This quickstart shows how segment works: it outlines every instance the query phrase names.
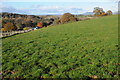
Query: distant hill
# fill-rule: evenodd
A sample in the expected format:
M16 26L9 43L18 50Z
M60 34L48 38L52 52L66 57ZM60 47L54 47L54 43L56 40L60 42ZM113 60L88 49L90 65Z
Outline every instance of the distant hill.
M120 12L117 11L112 14L120 14Z
M28 18L26 17L33 18L37 18L41 19L41 17L33 15L18 14L14 13L2 12L1 14L0 12L0 16L2 16L4 18Z
M83 15L93 15L95 13L91 12L85 12L87 13L83 13Z
M0 12L0 16L2 16L4 18L32 18L30 19L34 18L41 19L45 19L58 18L61 16L59 15L32 15L20 14L14 13L2 12L1 14Z

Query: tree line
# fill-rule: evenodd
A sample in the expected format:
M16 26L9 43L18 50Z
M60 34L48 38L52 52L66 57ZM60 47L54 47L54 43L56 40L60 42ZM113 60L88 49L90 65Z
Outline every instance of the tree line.
M2 24L2 28L1 31L9 31L16 30L14 31L21 30L22 30L36 27L39 23L42 23L42 28L44 26L45 27L52 24L54 20L53 18L47 19L44 18L39 16L29 15L24 15L12 13L1 13L0 15L2 19L2 22L0 22Z
M62 24L70 22L79 21L79 19L74 15L70 13L66 13L64 14L59 18L60 17L55 18L51 18L47 19L48 18L32 15L25 15L10 13L0 13L0 15L2 18L2 26L1 31L5 31L20 30L26 30L37 26L38 27L42 28L43 27L47 27L48 25L55 24ZM93 11L94 12L94 16L105 16L112 15L112 11L110 10L109 9L106 13L103 9L104 8L96 7L95 7Z
M111 10L109 10L106 12L102 9L104 8L96 7L95 7L93 11L94 12L94 16L105 16L112 15L113 14Z

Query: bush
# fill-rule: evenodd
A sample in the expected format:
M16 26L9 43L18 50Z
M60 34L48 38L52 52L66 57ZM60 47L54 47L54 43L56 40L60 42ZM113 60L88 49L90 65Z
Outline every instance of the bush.
M7 22L4 26L4 31L10 31L14 29L14 27L13 23L8 22L8 24Z
M65 13L61 18L60 21L61 23L65 23L70 22L77 21L77 18L73 17L75 16L69 13Z
M23 29L23 25L19 23L16 23L17 30L22 30Z
M37 27L43 28L41 27L43 27L43 23L39 22L38 24L37 22Z
M4 32L6 30L3 28L1 28L1 31Z
M60 20L55 20L54 24L60 24Z
M31 28L27 27L24 27L23 30L29 30Z

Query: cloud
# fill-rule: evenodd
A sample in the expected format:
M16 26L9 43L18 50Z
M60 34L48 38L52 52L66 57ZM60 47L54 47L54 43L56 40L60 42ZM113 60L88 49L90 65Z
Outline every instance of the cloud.
M0 2L9 2L9 0L0 0Z
M84 11L82 8L70 7L65 7L51 6L52 7L49 6L45 7L47 6L38 8L38 12L39 12L43 13L41 12L48 14L46 13L52 14L50 13L60 14L67 13L67 12L75 14L79 14Z
M119 2L120 0L107 0L110 1L115 2Z
M27 3L29 4L25 3L21 3L23 2L19 3L18 2L16 3L11 3L7 2L9 3L4 4L4 6L2 6L2 8L0 8L1 9L4 11L2 12L9 12L16 13L25 14L34 15L49 14L61 14L69 12L69 13L76 14L81 14L87 12L92 12L95 6L96 8L97 6L102 8L106 11L109 9L113 11L117 11L118 10L117 7L119 7L115 5L118 3L111 3L113 2L107 3L105 2L101 3L97 2L93 3L95 2L81 3L76 4L78 3L70 3L72 2L65 4L58 2L60 3L56 2L58 3L52 3L52 2L48 4L49 3L44 2L46 3L40 3L38 4L37 2L33 3Z
M2 6L4 5L0 6L1 11L4 12L17 13L23 14L27 14L27 12L23 10L17 9L11 6Z
M81 8L73 7L66 6L68 7L56 6L47 6L35 5L37 6L33 6L30 8L19 8L19 9L9 6L3 6L1 7L2 11L3 12L7 12L16 13L25 14L34 15L47 14L61 14L69 12L70 13L76 14L80 14L80 13L85 11Z
M62 13L60 14L68 12L73 13L78 13L84 11L82 8L72 7L66 6L68 7L55 6L41 6L37 8L34 8L36 12L37 11L43 13Z

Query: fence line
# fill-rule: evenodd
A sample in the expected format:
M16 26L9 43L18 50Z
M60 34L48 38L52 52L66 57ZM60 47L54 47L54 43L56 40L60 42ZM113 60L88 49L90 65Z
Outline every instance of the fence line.
M17 34L19 34L29 32L33 30L31 29L27 30L17 31L8 32L4 32L0 33L0 38L10 36Z

